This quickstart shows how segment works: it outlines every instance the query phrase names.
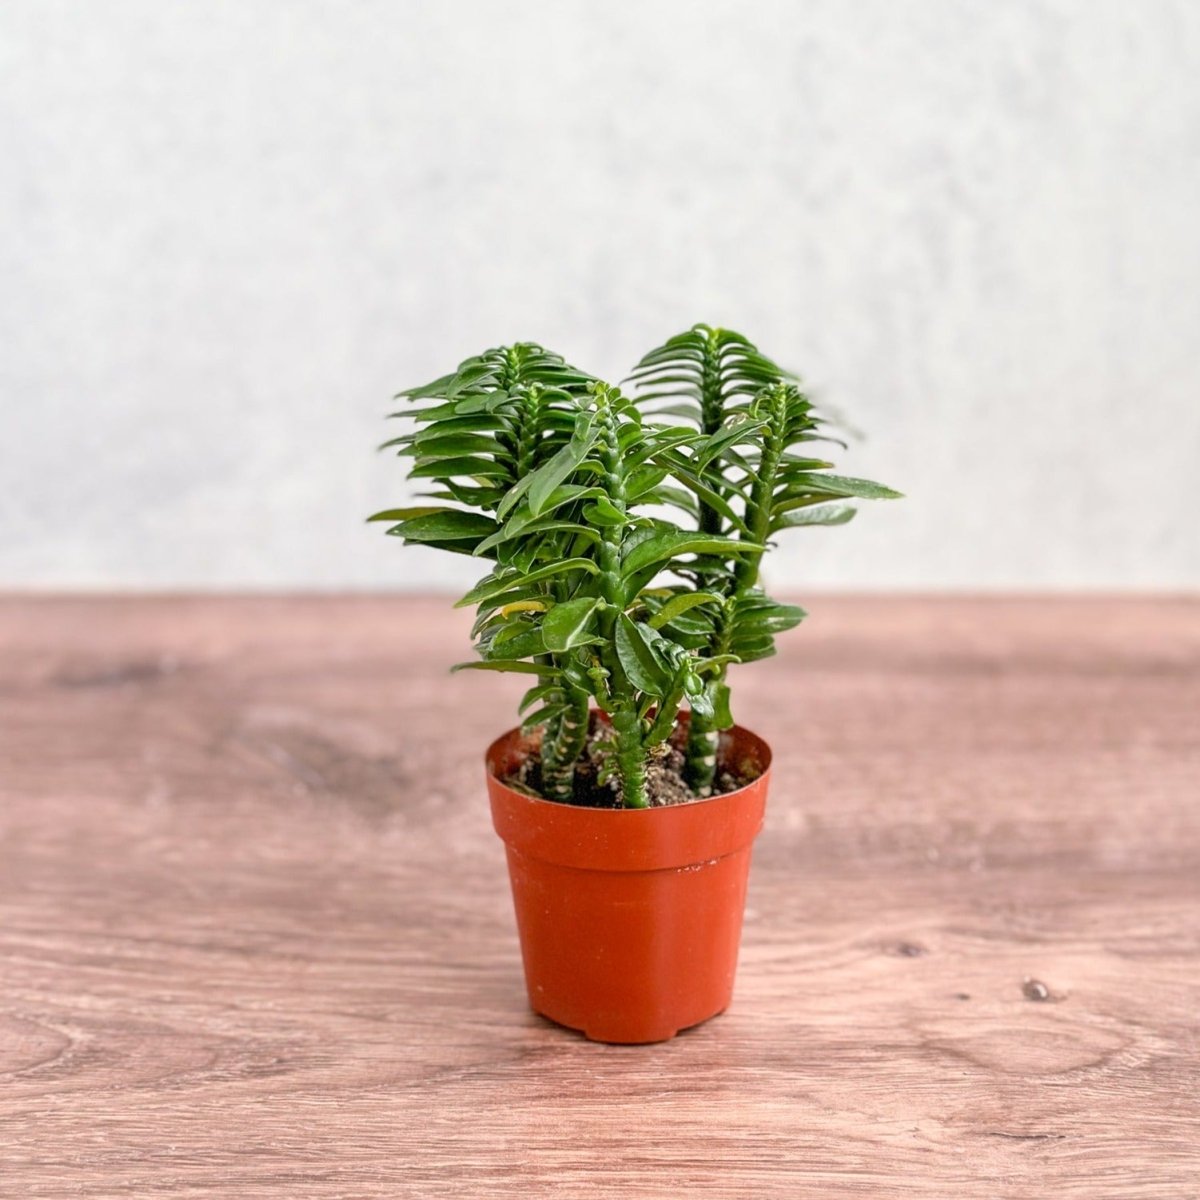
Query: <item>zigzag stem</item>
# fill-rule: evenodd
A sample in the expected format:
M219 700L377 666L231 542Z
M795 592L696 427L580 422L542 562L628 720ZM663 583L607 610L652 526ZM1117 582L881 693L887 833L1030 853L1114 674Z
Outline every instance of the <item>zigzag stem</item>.
M759 465L747 504L746 521L747 531L743 539L764 548L769 536L776 477L785 448L787 419L787 385L777 384L762 394L759 399L765 405L768 424L764 432ZM734 572L734 596L741 595L758 584L763 548L739 556Z
M541 761L543 792L551 800L569 804L573 799L576 764L585 749L588 723L588 693L564 681L561 691L562 714L548 723L543 736ZM518 426L512 447L515 463L515 480L520 481L540 465L542 439L543 389L534 382L520 398ZM521 364L515 349L509 349L506 367L506 382L511 387L519 384ZM543 592L557 603L566 598L561 582L556 580L543 586ZM544 656L544 661L561 669L565 664L566 655L549 654Z
M759 469L747 504L745 540L764 545L769 535L772 503L776 479L784 448L787 417L787 394L785 385L777 385L762 396L768 410L769 425L764 434ZM698 797L711 796L715 780L720 731L712 718L692 711L685 751L684 778ZM711 653L713 657L728 653L730 607L742 595L757 585L763 550L740 555L731 580L726 583L727 598L719 613ZM725 681L726 669L723 665L709 679L707 689L711 698Z
M708 436L720 431L725 418L720 371L720 355L719 330L709 329L706 334L702 354L700 389L702 433ZM702 532L721 534L723 523L721 514L701 498L699 505L699 528Z
M616 742L616 757L624 807L643 808L648 806L645 771L646 752L643 743L642 721L637 709L636 700L615 653L615 630L618 615L624 607L625 599L620 570L623 522L602 528L599 555L601 597L605 602L599 618L603 649L609 657L608 667L611 693L611 720ZM604 387L595 390L599 434L598 444L603 472L603 484L608 499L623 519L627 511L625 475L611 393Z
M576 765L585 750L588 730L589 697L587 691L565 683L562 692L565 707L561 716L547 727L542 746L542 790L548 799L566 803L571 802L574 796L574 781Z
M696 795L703 798L711 795L715 778L719 735L712 718L692 711L685 751L684 778ZM725 418L721 387L719 330L708 329L702 351L701 384L701 414L703 434L710 436L720 430ZM724 530L721 514L701 499L699 505L699 530L720 535ZM712 590L717 584L716 573L705 570L704 559L697 561L698 587ZM717 654L723 652L715 643L710 653Z

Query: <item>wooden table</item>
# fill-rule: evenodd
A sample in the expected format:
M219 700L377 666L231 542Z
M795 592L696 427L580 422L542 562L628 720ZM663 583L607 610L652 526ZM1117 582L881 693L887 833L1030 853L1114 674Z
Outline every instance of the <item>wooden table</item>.
M485 741L510 723L518 680L445 673L463 653L468 619L441 600L388 598L13 598L0 602L0 1189L2 1197L676 1197L1195 1197L1200 1195L1200 600L822 598L777 659L740 671L740 718L775 742L777 767L767 826L757 846L736 1004L727 1015L659 1047L593 1045L527 1011L501 849L489 826L479 760Z

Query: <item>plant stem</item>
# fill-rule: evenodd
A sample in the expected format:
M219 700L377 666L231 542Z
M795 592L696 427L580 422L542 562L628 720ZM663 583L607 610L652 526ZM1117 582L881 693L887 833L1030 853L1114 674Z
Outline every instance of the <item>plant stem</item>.
M616 755L622 790L623 805L628 808L648 808L645 771L646 756L642 741L639 716L634 709L626 708L612 714L612 723L616 738Z
M548 728L543 742L542 761L542 778L543 792L547 798L558 802L569 803L573 800L575 767L585 748L588 729L588 691L566 684L563 688L567 709L552 728Z
M724 423L725 416L720 374L719 339L717 330L711 328L707 333L702 353L701 378L700 382L701 432L707 436L717 433ZM723 521L720 514L701 499L699 505L699 530L708 533L719 534L723 532Z
M698 797L710 797L715 777L716 755L719 735L710 719L692 711L685 750L684 778ZM701 393L701 432L707 436L718 432L724 423L725 416L721 383L718 330L710 329L707 333L702 353L700 389ZM699 507L699 530L720 535L724 531L724 523L719 513L701 499ZM711 589L717 586L717 576L701 557L696 564L699 587Z
M769 406L768 416L770 423L764 433L760 462L747 507L746 519L747 531L746 539L764 548L769 535L776 478L784 448L786 413L786 389L781 386L772 389L762 397ZM740 556L735 568L735 594L743 593L757 585L763 549L759 549Z
M705 798L712 795L716 772L720 726L715 716L699 713L693 709L691 713L685 750L684 778L697 797ZM713 640L710 646L710 656L719 656L728 653L730 646L730 633L728 600L721 607L717 616ZM707 680L706 687L711 701L715 701L715 693L725 680L725 668L721 667Z
M716 771L716 763L719 740L719 730L715 728L711 718L702 715L693 710L690 717L685 754L684 779L698 798L706 798L712 795Z
M564 681L562 692L566 711L546 727L542 749L542 790L547 799L570 804L574 798L574 782L576 765L584 750L588 728L589 697L587 692ZM539 412L542 401L542 388L535 382L523 398L522 420L516 446L516 477L521 480L538 465L540 442ZM566 599L561 581L555 580L543 589L557 602ZM565 656L550 654L545 659L560 669L565 665ZM519 367L514 351L510 351L510 366L514 377Z
M784 447L783 424L786 418L786 401L783 389L776 389L765 398L770 407L771 423L764 435L760 464L746 510L747 540L764 545L770 533L771 510L776 478ZM715 778L719 733L714 721L693 711L685 751L684 777L697 797L711 796ZM729 597L727 604L735 604L738 596L757 586L763 550L742 554L735 567L732 580L728 581ZM719 619L712 650L714 656L728 652L728 616L724 612ZM723 666L709 678L708 687L712 693L725 681L726 671Z
M621 574L621 549L624 537L623 525L617 524L603 528L599 547L600 593L604 603L599 615L599 629L609 674L612 704L610 714L616 741L616 755L624 807L644 808L648 806L645 775L646 754L641 717L637 711L636 700L615 652L615 630L618 615L624 610L626 600ZM609 501L623 517L627 510L625 494L625 475L611 397L607 390L597 389L597 417L601 432L599 441L600 459L605 473L602 483Z

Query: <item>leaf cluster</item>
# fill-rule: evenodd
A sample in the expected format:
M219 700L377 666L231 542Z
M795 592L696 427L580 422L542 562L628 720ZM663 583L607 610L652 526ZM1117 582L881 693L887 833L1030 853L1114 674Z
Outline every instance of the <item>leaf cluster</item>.
M410 460L408 476L424 485L423 504L376 513L400 539L479 557L491 566L458 603L477 610L472 634L478 658L457 667L529 674L538 677L520 705L526 727L545 726L545 757L555 767L555 798L569 798L570 775L593 700L612 718L614 781L626 805L643 805L645 758L674 729L679 709L687 704L697 727L722 729L732 723L726 668L773 654L775 635L799 623L803 610L768 598L758 583L758 565L773 536L795 526L843 523L853 515L844 500L896 496L880 485L829 473L833 464L810 454L805 443L829 440L797 380L733 332L699 325L644 356L632 375L637 401L531 342L489 350L429 384L402 392L410 430L384 444Z

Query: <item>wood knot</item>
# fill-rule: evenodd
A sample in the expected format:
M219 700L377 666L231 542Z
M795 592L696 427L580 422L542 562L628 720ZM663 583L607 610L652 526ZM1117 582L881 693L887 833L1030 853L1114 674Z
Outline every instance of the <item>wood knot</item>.
M1065 997L1054 993L1045 983L1037 979L1026 976L1022 984L1022 995L1029 1001L1044 1003L1058 1003Z

